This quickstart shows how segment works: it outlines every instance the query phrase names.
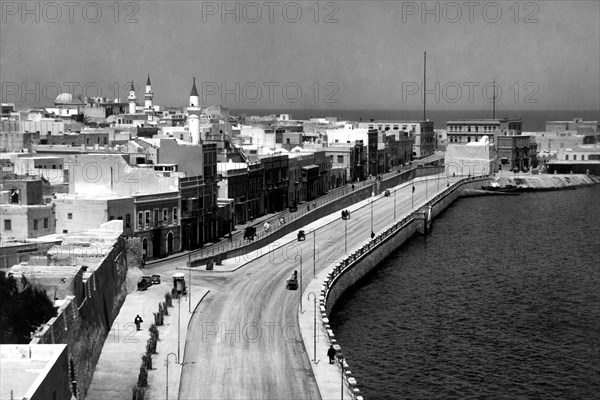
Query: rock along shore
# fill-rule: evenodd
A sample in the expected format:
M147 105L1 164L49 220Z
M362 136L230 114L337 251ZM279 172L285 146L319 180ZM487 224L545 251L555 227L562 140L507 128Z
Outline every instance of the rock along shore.
M497 176L490 179L490 182L486 189L491 190L507 190L511 189L517 191L538 191L549 190L568 189L596 184L600 182L600 178L584 174L542 174L536 175L532 174L531 175Z

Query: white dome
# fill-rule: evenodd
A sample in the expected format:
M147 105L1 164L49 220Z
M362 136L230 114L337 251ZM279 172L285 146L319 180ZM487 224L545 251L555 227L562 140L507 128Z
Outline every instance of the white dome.
M72 104L73 102L73 98L71 94L69 93L60 93L56 98L54 102L56 105L63 104Z

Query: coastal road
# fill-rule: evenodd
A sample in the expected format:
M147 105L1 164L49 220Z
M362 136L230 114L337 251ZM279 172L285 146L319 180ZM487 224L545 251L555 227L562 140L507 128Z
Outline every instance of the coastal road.
M319 393L297 323L300 291L285 290L285 282L296 269L300 275L300 258L295 256L302 253L302 278L305 286L313 276L313 236L307 232L306 241L290 243L250 262L236 271L221 273L203 272L194 276L196 282L211 290L199 307L190 324L185 346L185 356L178 399L320 399ZM394 197L396 197L396 214L398 220L411 212L411 196L415 206L425 203L426 193L429 199L437 193L438 182L431 178L426 185L423 181L416 182L414 195L410 185L387 197L377 195L373 204L373 224L375 233L394 221ZM344 221L336 215L336 220L316 230L317 272L327 267L344 253ZM352 213L348 225L347 243L349 251L370 239L371 205L367 205ZM446 177L439 181L440 190L446 187ZM459 178L450 178L450 184Z

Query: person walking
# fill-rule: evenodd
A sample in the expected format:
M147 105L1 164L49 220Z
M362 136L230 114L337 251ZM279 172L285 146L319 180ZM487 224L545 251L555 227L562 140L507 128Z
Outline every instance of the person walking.
M134 320L134 324L136 325L136 330L138 331L142 330L140 328L141 323L143 323L143 321L141 317L140 317L138 313Z
M228 235L228 241L231 242L232 242L232 235L231 230Z
M327 356L329 357L329 364L334 364L334 359L336 354L336 350L333 347L333 345L330 345L330 347L327 352Z

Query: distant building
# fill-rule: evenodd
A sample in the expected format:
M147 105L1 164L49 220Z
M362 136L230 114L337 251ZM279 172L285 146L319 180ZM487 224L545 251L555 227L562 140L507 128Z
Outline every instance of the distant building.
M467 143L480 141L483 136L487 136L489 140L490 144L495 144L495 138L498 136L516 136L522 134L522 121L519 119L511 119L505 118L503 119L484 119L462 120L447 121L446 135L447 135L448 144Z
M546 132L564 132L571 131L576 132L577 135L598 135L600 131L600 121L585 121L581 118L576 118L570 121L546 121Z
M360 122L358 124L358 128L375 129L380 132L390 132L390 133L399 131L408 132L414 139L412 158L417 159L428 157L434 154L435 140L433 127L435 122L431 121L397 121L382 121Z
M0 239L4 241L7 240L21 240L38 237L51 234L55 232L55 221L54 206L51 204L45 204L43 200L43 188L41 180L25 179L3 181L0 185L1 231Z
M504 170L514 170L525 171L531 167L530 136L498 136L497 139L496 147L499 159L499 169Z

